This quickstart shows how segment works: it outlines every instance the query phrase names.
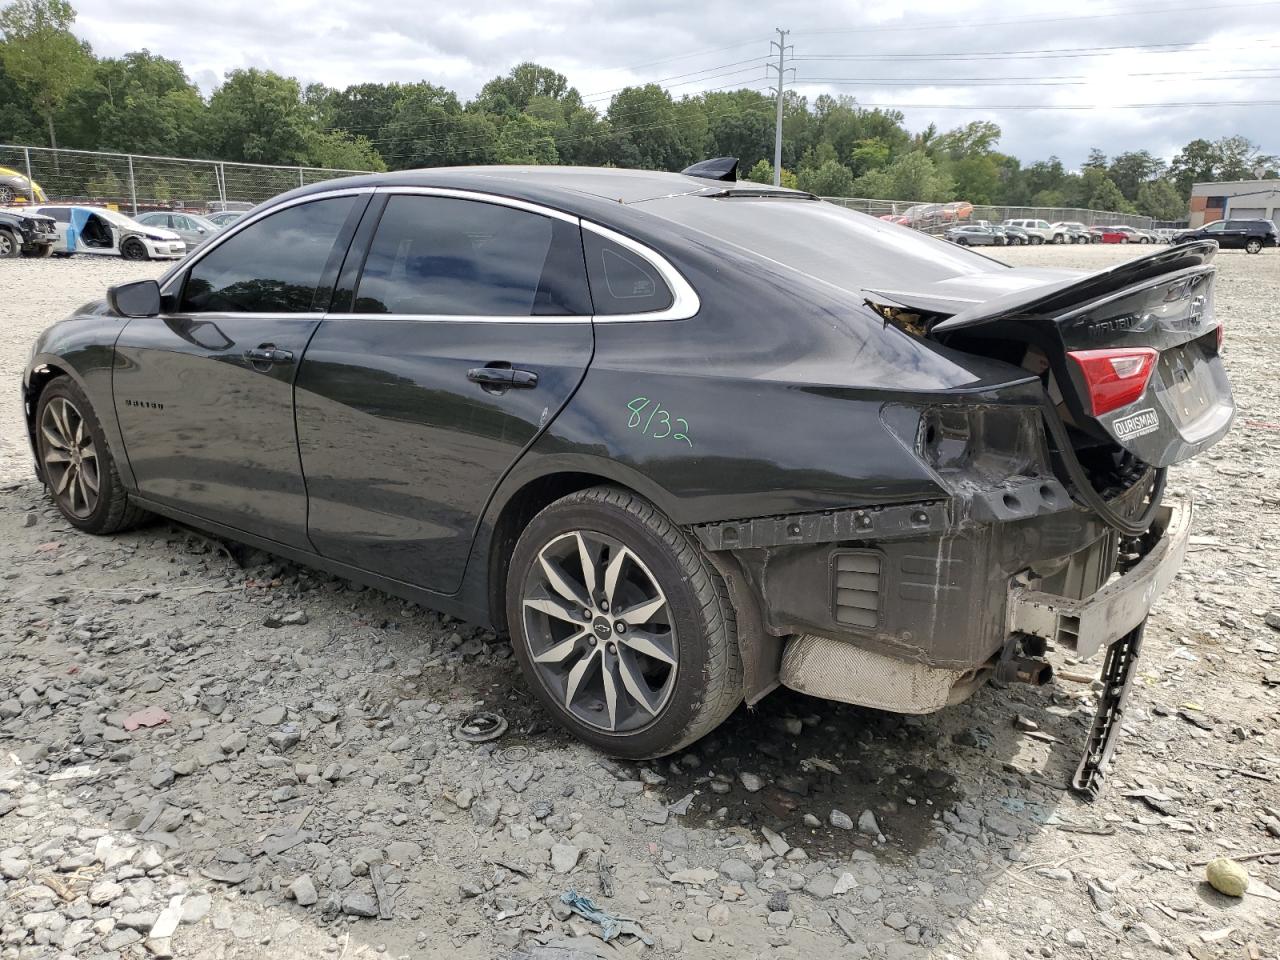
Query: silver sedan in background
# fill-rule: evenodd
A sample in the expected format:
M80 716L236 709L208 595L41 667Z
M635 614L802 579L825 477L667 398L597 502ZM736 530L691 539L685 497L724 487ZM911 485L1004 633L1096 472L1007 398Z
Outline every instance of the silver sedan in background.
M189 213L174 211L152 211L140 214L133 219L140 223L173 231L186 241L188 251L218 232L222 228L203 217Z

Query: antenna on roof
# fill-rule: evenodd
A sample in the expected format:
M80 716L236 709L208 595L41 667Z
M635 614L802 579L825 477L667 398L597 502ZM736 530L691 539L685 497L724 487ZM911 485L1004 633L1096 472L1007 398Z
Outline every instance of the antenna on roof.
M708 179L732 182L736 182L739 162L737 157L720 157L702 161L694 164L681 171L683 175Z

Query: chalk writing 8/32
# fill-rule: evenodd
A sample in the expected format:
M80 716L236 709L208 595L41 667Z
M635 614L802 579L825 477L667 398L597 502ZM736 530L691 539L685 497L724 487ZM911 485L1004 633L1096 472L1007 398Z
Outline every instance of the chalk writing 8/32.
M632 412L628 422L628 429L640 429L642 433L655 439L669 438L687 443L691 448L694 444L688 435L689 423L684 418L674 417L658 403L640 395L633 399L626 406Z

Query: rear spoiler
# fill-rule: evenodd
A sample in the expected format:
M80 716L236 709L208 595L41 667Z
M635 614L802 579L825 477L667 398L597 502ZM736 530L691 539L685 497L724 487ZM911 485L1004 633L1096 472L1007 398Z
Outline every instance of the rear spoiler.
M1051 315L1093 300L1149 279L1209 263L1216 256L1217 244L1213 241L1199 241L1168 247L1099 272L1034 286L981 302L955 313L930 327L930 334L948 333L999 320L1038 315Z

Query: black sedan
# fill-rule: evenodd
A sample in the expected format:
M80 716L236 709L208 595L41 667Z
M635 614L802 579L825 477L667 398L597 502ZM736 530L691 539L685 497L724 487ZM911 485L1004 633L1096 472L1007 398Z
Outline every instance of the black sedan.
M1213 244L1179 246L1090 275L1012 269L972 251L793 192L734 181L733 164L707 164L681 174L549 167L433 169L350 178L304 187L253 210L160 278L121 285L42 333L23 378L23 397L38 473L69 523L91 533L115 533L154 512L508 632L530 687L552 715L581 738L616 756L655 757L692 742L781 683L819 696L917 714L963 700L991 676L1044 679L1047 643L1130 670L1149 605L1176 571L1188 533L1187 506L1161 504L1165 468L1218 442L1233 417L1212 308Z

